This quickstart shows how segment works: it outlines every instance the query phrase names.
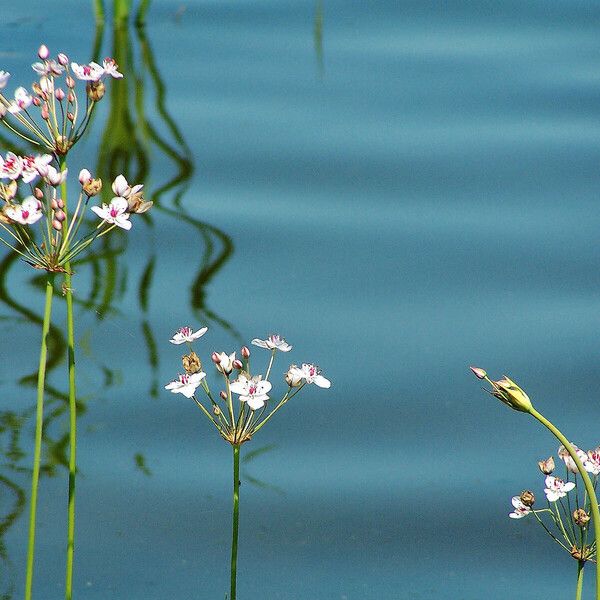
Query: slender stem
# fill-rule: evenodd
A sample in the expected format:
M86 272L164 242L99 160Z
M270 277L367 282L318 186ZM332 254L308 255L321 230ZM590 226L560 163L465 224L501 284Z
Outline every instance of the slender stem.
M98 23L104 23L105 14L103 0L94 0L94 9L96 21Z
M599 542L600 538L600 513L594 487L580 459L570 443L564 435L549 421L542 415L532 407L529 412L535 418L553 433L566 449L573 459L582 478L587 492L590 499L590 506L594 528L594 532L596 548L600 548ZM600 560L596 560L596 600L600 600Z
M236 584L237 562L238 535L239 525L239 487L240 483L239 476L240 452L240 445L234 444L233 447L233 507L232 530L231 566L231 577L230 600L236 600Z
M77 417L76 396L75 363L74 323L73 310L73 302L70 261L65 264L65 270L64 285L66 298L67 314L68 371L69 387L69 419L70 423L69 444L69 469L68 492L68 517L66 574L65 583L65 600L72 600L73 565L74 557L75 511L76 469L76 425ZM61 187L62 198L65 204L65 213L67 206L67 186L65 180ZM66 159L62 158L61 163L61 170L66 169Z
M575 600L581 600L582 597L583 581L585 562L586 561L580 560L578 562L577 580Z
M37 497L40 465L43 422L43 410L47 352L47 339L50 327L52 302L54 289L53 284L54 276L50 274L46 283L45 305L43 323L37 386L37 400L34 457L31 490L31 497L29 531L26 573L25 600L31 600L35 543Z

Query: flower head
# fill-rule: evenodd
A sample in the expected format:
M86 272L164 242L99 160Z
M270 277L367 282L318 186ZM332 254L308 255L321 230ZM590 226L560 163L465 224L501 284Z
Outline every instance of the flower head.
M191 374L179 374L178 379L171 382L165 386L165 389L169 390L173 393L180 393L189 398L193 397L197 388L201 383L202 379L204 379L206 375L203 371Z
M555 464L554 460L551 455L548 459L544 460L538 462L539 469L543 474L548 475L553 472L555 468Z
M217 370L224 374L228 375L232 372L233 368L233 363L235 360L235 352L229 355L223 352L219 353L215 352L212 355L212 359L216 366Z
M4 214L13 221L23 225L31 225L38 221L43 215L41 202L32 196L30 196L23 200L22 204L18 206L9 205L4 210Z
M576 463L563 445L561 445L558 450L558 456L563 460L568 471L574 473L578 473L578 469ZM581 462L584 463L588 460L588 455L574 444L570 443Z
M587 456L584 462L584 466L586 471L590 472L594 475L600 475L600 446L595 449L587 452Z
M71 68L76 78L85 81L99 81L105 73L104 68L95 62L81 65L72 61Z
M501 380L491 382L493 387L490 393L507 405L515 410L523 412L529 412L533 408L530 400L526 393L513 381L505 375Z
M23 159L12 152L8 152L5 159L0 156L0 179L7 179L16 180L21 176L23 169Z
M18 87L15 91L14 97L14 101L11 102L8 108L8 112L15 114L19 112L28 108L32 104L33 98L24 87Z
M565 482L560 478L549 475L545 479L546 488L544 490L548 501L553 502L565 496L570 491L575 488L575 483L571 482Z
M511 499L514 509L513 513L509 513L509 517L514 519L518 519L523 517L527 515L531 512L531 507L524 504L521 500L519 496L515 496Z
M257 338L253 339L251 343L259 347L274 350L278 350L283 352L287 352L291 350L292 346L288 344L284 338L277 334L270 334L265 341Z
M10 73L2 70L0 70L0 89L3 89L6 85L10 77Z
M331 382L323 376L321 374L321 369L313 364L307 363L303 363L301 367L298 367L294 365L291 365L286 375L286 380L291 380L294 382L298 382L303 379L309 384L313 383L319 387L324 388L328 388L331 386Z
M231 391L239 395L240 402L247 402L249 407L253 410L261 409L269 398L267 394L271 389L272 386L270 382L261 380L261 376L254 377L249 379L245 374L241 373L236 381L232 382L230 387Z
M127 230L131 229L132 224L129 220L129 214L127 211L128 206L126 200L120 197L116 197L111 200L109 206L103 203L101 207L95 206L91 207L92 211L105 221Z
M103 64L104 75L110 76L114 78L122 78L123 74L118 71L118 66L113 58L108 57L104 59Z
M185 326L178 329L174 335L169 341L173 344L179 345L185 343L185 342L190 343L204 335L208 331L208 327L204 327L194 332L189 326Z
M144 201L143 196L143 184L138 184L131 186L129 184L123 175L117 176L112 185L112 189L115 195L123 198L128 201L128 212L140 213L144 213L152 207L153 203L152 201Z

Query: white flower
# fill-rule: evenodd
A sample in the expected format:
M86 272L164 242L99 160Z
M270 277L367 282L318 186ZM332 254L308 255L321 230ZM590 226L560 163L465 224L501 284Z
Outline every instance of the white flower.
M37 170L47 183L54 187L61 185L66 179L68 173L68 169L64 169L63 171L59 171L54 167L43 162L37 165Z
M233 363L235 359L235 352L229 355L223 352L220 353L214 352L212 356L212 359L215 364L218 371L227 375L231 373L233 369Z
M193 374L179 374L178 379L171 382L165 386L165 389L169 390L173 393L180 393L189 398L193 397L197 388L201 383L201 382L207 375L201 371Z
M514 512L510 513L509 516L510 518L517 519L521 518L527 515L531 512L531 507L527 506L521 501L519 496L514 496L512 499L512 503L514 508Z
M332 385L329 380L322 376L320 368L313 364L304 363L300 368L293 365L289 368L288 374L291 379L300 379L304 378L307 384L315 383L318 386L322 388L328 388Z
M279 350L283 352L287 352L291 350L292 346L288 344L285 340L277 334L270 334L266 340L261 340L257 338L252 340L252 344L262 348Z
M81 169L79 175L78 174L78 179L81 185L83 185L93 178L91 173L88 169L84 168L85 169Z
M600 447L596 448L587 452L587 457L584 463L585 470L592 473L594 475L600 475Z
M40 169L45 172L47 172L46 167L50 164L53 159L52 155L46 154L35 156L27 156L23 157L22 179L26 183L30 183L40 175Z
M0 70L0 89L2 89L5 87L10 76L10 73L3 70Z
M32 69L41 76L52 75L52 76L57 75L56 76L60 75L64 71L64 67L54 60L50 59L43 62L37 62L32 64Z
M114 59L108 57L103 60L104 75L110 76L114 78L122 78L123 74L118 71L118 66Z
M27 109L31 104L33 100L32 96L28 92L25 87L18 87L15 92L14 96L15 100L11 102L8 108L8 112L12 114L16 114L22 110Z
M129 219L129 214L127 211L128 206L126 199L119 197L117 197L112 199L109 205L103 203L101 207L95 206L91 207L91 210L106 222L114 224L126 230L130 230L132 225Z
M575 488L575 483L571 482L565 482L560 478L549 475L545 479L546 488L544 490L548 501L553 502L565 496L570 491Z
M71 68L76 78L86 81L99 81L104 74L104 68L95 62L81 65L72 61Z
M558 454L560 458L564 461L567 470L573 473L579 473L575 462L566 449L562 444L558 450ZM575 444L571 443L571 445L575 451L578 457L582 463L586 461L588 457L586 453L578 448Z
M195 332L188 326L185 326L178 329L171 340L168 340L172 343L178 345L186 342L190 343L204 335L207 332L208 328L204 327Z
M7 206L4 212L10 219L23 225L31 225L38 221L42 216L42 204L31 195L23 200L22 204L18 206Z
M143 184L137 184L131 187L123 175L117 176L112 185L112 189L116 196L119 196L126 199L128 203L128 212L143 213L152 208L153 202L143 200Z
M240 402L247 402L249 407L253 410L261 409L269 398L267 394L270 390L272 386L270 382L266 381L262 381L260 376L249 379L244 375L240 374L237 380L231 383L230 390L239 395Z
M9 179L14 180L18 179L22 172L23 168L23 159L12 152L8 152L5 160L0 155L0 179Z

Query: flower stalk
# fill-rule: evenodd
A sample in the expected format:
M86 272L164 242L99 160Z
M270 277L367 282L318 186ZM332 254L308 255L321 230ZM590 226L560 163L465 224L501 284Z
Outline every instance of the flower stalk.
M239 526L239 496L240 476L239 472L240 460L240 444L233 444L233 498L232 521L232 534L231 557L231 573L230 600L236 600L237 566L238 540Z

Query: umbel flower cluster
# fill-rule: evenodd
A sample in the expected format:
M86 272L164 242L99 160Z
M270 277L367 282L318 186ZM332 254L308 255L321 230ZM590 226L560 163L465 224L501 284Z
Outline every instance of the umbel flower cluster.
M581 487L576 464L563 445L558 448L558 456L565 468L565 476L562 478L555 475L556 462L552 456L538 463L539 468L544 476L544 493L547 507L534 509L535 497L533 491L525 490L519 495L512 498L513 511L508 515L515 520L532 515L552 538L557 543L574 558L579 561L595 560L597 550L595 540L588 540L591 507L589 497ZM576 451L578 457L591 477L595 488L600 474L600 447L584 452L572 444Z
M103 77L122 78L113 59L106 58L102 67L96 63L81 65L70 61L62 52L55 58L50 58L48 48L42 44L38 52L40 60L31 66L39 78L30 91L19 86L14 93L14 99L8 99L2 93L11 75L5 71L0 71L0 120L4 125L27 141L43 149L46 153L22 156L9 152L4 156L0 155L0 226L7 235L0 240L20 255L29 265L52 272L65 272L65 266L98 237L117 227L131 229L130 214L146 212L153 204L143 200L143 185L130 186L123 175L119 175L112 184L113 197L110 203L90 208L102 220L95 228L81 237L77 238L90 199L102 190L102 180L93 178L87 169L80 170L79 179L81 189L74 210L68 208L66 202L66 181L68 170L65 165L65 156L87 127L94 106L104 95ZM76 80L84 81L86 85L83 98L78 96Z
M255 433L265 425L278 410L308 384L313 384L322 388L329 388L332 383L322 375L318 367L310 363L304 363L300 366L292 364L283 376L288 388L273 406L270 395L273 387L269 379L276 353L291 351L292 347L280 335L270 335L265 340L253 339L251 344L271 351L265 374L253 374L250 363L250 350L246 345L241 348L240 359L236 358L236 353L212 352L211 359L222 378L223 386L217 396L212 393L206 380L206 375L199 357L192 348L192 343L207 332L207 327L194 331L189 327L182 327L174 335L170 342L177 345L187 344L190 352L182 357L184 373L164 387L174 393L179 393L194 400L197 405L217 429L222 438L234 446L238 446L252 438ZM203 395L198 399L197 392L198 388L202 389Z

